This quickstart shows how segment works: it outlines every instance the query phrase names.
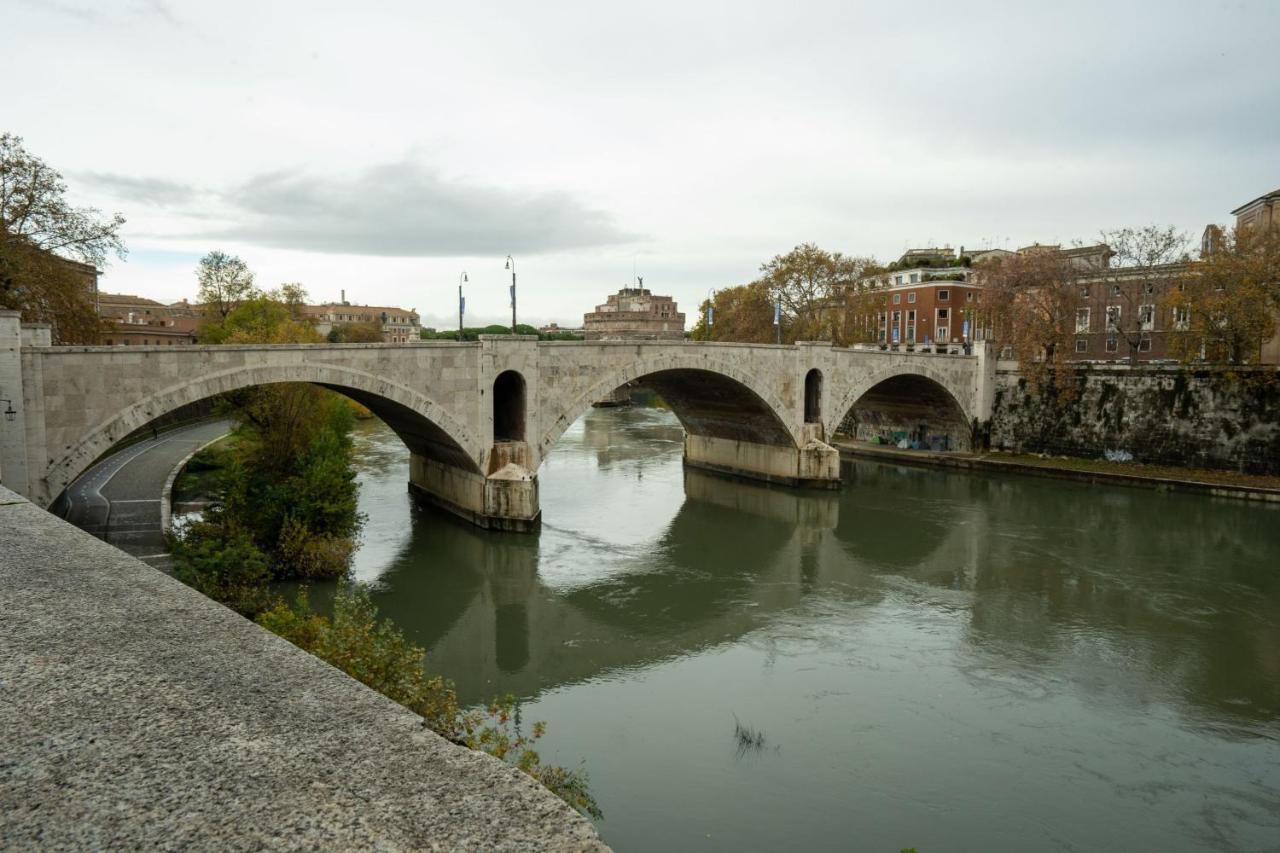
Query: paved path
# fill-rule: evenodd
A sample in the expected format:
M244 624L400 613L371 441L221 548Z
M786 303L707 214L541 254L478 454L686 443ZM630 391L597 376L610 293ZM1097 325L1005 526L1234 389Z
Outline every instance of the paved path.
M231 420L217 419L170 430L129 446L97 463L73 483L50 510L80 528L134 556L156 565L167 565L168 560L161 523L161 497L165 480L183 458L204 444L229 431Z

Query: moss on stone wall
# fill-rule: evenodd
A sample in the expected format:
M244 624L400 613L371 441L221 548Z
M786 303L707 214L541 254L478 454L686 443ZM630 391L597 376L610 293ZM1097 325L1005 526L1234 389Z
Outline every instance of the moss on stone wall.
M1274 368L1196 369L1153 367L1126 369L1085 367L1077 372L1074 397L1065 397L1050 387L1033 393L1025 379L1015 374L1002 374L998 380L991 434L993 448L1098 458L1107 450L1127 450L1138 461L1156 464L1208 467L1262 474L1280 474L1280 376Z

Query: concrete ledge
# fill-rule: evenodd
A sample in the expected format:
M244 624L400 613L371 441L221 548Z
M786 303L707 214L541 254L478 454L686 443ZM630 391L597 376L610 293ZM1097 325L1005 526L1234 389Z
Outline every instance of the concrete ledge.
M46 513L5 489L0 489L0 838L11 848L415 849L605 849L590 823L523 774L485 755L450 744L425 729L419 717L178 582Z
M531 519L495 516L469 509L411 481L407 486L412 497L416 500L444 511L484 529L520 533L539 533L541 525L541 510Z
M980 456L964 454L906 450L868 445L858 445L848 442L834 442L844 460L862 458L925 467L938 467L968 470L985 470L1056 479L1103 483L1133 487L1202 494L1213 496L1280 504L1280 490L1246 486L1236 486L1191 480L1181 480L1132 474L1086 471L1005 461L988 455Z

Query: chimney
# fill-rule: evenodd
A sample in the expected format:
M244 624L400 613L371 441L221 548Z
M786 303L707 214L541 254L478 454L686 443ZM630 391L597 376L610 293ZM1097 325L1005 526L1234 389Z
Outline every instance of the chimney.
M341 297L340 295L340 300L343 305L347 304L345 297L345 288L340 291Z

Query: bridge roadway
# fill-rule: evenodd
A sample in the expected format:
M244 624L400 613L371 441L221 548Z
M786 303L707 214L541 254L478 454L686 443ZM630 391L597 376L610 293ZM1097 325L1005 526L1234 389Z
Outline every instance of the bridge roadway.
M606 850L590 823L521 772L490 757L449 743L424 728L418 716L189 588L0 487L0 847L7 849L447 849L523 849Z
M534 531L540 522L537 469L560 435L595 403L626 383L640 382L656 391L671 407L685 430L685 464L790 486L836 488L839 482L839 454L827 441L855 403L868 396L888 411L905 402L915 425L926 419L964 442L990 416L996 363L982 347L973 355L832 348L831 343L759 344L624 341L542 342L528 336L483 336L479 342L455 343L160 347L50 347L48 328L21 324L16 312L0 311L0 397L18 399L14 421L0 420L0 482L45 507L112 447L144 431L158 418L221 394L279 382L310 382L338 391L367 406L399 435L411 452L410 486L414 493L483 527Z

